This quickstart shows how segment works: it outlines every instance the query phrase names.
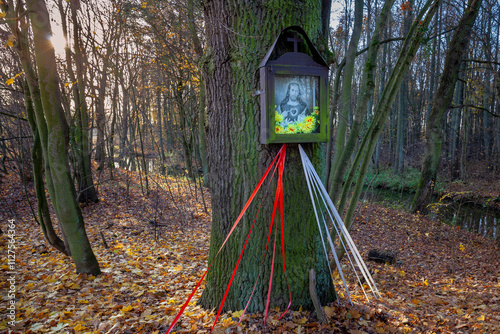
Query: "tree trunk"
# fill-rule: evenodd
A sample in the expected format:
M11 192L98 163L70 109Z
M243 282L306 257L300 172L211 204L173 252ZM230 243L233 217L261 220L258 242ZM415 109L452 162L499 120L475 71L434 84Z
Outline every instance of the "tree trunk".
M404 79L399 92L399 104L397 112L397 123L396 140L394 160L394 174L398 175L403 173L404 169L404 153L405 133L407 125L408 112L408 101L409 79L408 73ZM404 35L408 34L412 21L412 14L413 0L408 1L408 9L404 10L405 17L403 25L403 33Z
M375 77L378 51L380 46L381 36L385 28L393 4L395 0L389 0L385 2L380 15L377 21L376 26L367 55L362 78L361 89L361 93L355 109L351 132L349 136L339 160L339 164L336 172L338 175L334 176L335 181L334 185L338 188L336 192L335 198L340 198L341 193L340 188L345 174L348 169L349 162L361 137L361 129L367 113L368 104L373 94L375 87ZM342 208L345 203L339 203L339 211L342 212ZM347 192L347 189L342 190Z
M238 0L216 0L205 3L207 39L207 59L204 70L204 78L206 82L208 126L207 139L212 201L212 226L209 261L213 259L233 223L268 165L282 145L259 145L259 135L258 98L252 94L258 89L257 66L283 27L295 24L302 26L316 42L322 26L320 19L321 4L317 1L277 1L266 5ZM318 296L323 304L334 299L334 291L326 260L321 257L322 250L312 208L307 202L309 196L297 146L289 144L284 176L285 249L288 280L292 296L292 308L304 307L309 309L313 307L308 287L308 271L315 268L317 275ZM262 272L249 308L249 312L264 311L271 264L269 250L266 259L262 260L272 209L273 195L264 201L251 238L226 301L224 309L240 310L244 308L260 271ZM206 286L200 302L206 308L218 307L242 247L242 243L257 211L258 204L251 206L209 272ZM287 284L278 259L276 266L270 307L286 308L289 302ZM318 144L307 144L306 149L321 172L324 154Z
M47 241L53 246L64 254L69 255L69 248L66 242L60 239L57 235L53 227L45 191L43 175L44 166L45 168L47 188L53 189L52 179L50 175L50 168L46 154L42 147L46 145L48 141L48 137L47 128L45 122L40 123L40 127L37 126L36 117L43 117L43 109L40 94L40 87L33 69L28 40L28 21L25 17L18 20L12 18L20 16L16 13L7 11L6 7L2 6L2 8L7 14L10 19L7 21L12 32L16 37L18 42L15 48L19 56L22 67L25 72L26 80L24 88L24 93L25 103L28 121L33 134L34 141L32 150L33 172L35 193L37 198L37 210L40 226ZM25 8L18 7L17 10L21 12ZM41 116L36 116L37 111Z
M77 152L78 186L78 201L82 203L89 202L97 203L98 199L97 192L94 186L91 165L91 152L89 147L88 128L88 117L85 90L85 80L84 76L85 70L83 59L80 37L80 32L81 28L78 22L77 13L78 7L74 3L70 4L73 27L74 57L76 69L76 74L72 71L71 56L68 48L66 51L66 56L68 64L68 72L72 80L77 83L74 87L74 94L76 113L76 136L79 140L77 143L79 148Z
M198 149L204 176L204 185L209 187L209 174L207 152L207 146L205 129L206 125L206 105L205 82L200 79L199 94L198 130L198 143L199 141ZM198 71L199 75L202 75L201 71L203 51L198 35L194 16L195 8L193 0L188 0L188 21L191 38L197 57Z
M67 126L61 103L56 66L54 50L48 38L51 34L49 14L43 0L29 0L27 2L32 28L36 63L38 71L40 94L43 110L43 114L37 112L36 119L38 128L43 127L47 129L47 142L42 148L47 159L47 163L50 167L49 171L53 186L48 188L56 214L61 224L69 246L78 273L84 273L98 275L100 271L98 263L93 253L85 231L84 221L76 197L75 189L72 182L67 157L67 142L65 138L67 134Z
M103 170L106 158L106 153L105 146L106 148L105 137L105 123L106 119L105 114L105 99L106 95L107 75L110 60L111 52L111 48L112 47L108 46L107 53L104 57L103 62L103 66L99 83L97 102L96 114L97 134L96 151L95 156L95 160L99 161L99 169Z
M424 213L429 212L427 207L431 200L436 181L437 171L440 163L442 144L442 127L443 117L446 111L450 107L453 97L453 93L458 76L461 61L467 49L471 31L478 13L482 0L469 0L469 3L455 31L449 46L445 60L445 64L431 112L429 117L426 134L425 154L418 186L414 199L412 211Z
M33 102L32 96L30 92L28 84L26 84L24 90L26 110L30 126L32 130L34 139L32 151L33 172L34 186L37 199L37 210L40 227L48 243L61 252L66 255L70 255L65 243L59 237L54 230L51 218L48 204L45 192L45 187L43 179L43 157L41 140L38 131L35 118L34 103L39 104L37 108L41 108L41 101L38 87L32 86L33 96L37 101Z
M346 64L344 68L341 103L340 106L340 113L338 116L338 123L335 144L335 149L330 174L329 194L334 204L339 197L340 189L343 181L344 175L339 169L343 167L341 163L345 163L343 155L344 147L346 140L346 136L349 113L351 108L352 84L354 73L354 68L357 48L361 34L363 22L363 0L355 0L354 24L353 31L345 59L346 59ZM353 135L352 130L350 135Z

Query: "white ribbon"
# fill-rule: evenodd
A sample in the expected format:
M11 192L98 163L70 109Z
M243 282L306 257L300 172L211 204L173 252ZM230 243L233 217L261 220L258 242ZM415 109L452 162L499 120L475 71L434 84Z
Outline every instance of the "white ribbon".
M371 275L370 274L358 250L343 223L343 222L313 166L311 162L300 144L299 149L304 169L305 175L313 206L327 263L329 264L328 255L327 248L325 244L322 229L322 224L325 229L329 245L332 251L337 268L350 301L352 305L351 297L349 292L339 260L337 257L324 214L319 215L316 206L316 201L321 210L321 203L329 216L338 235L345 235L346 245L340 237L341 244L346 250L346 254L349 261L366 298L369 299L366 293L362 283L357 273L354 262L363 276L373 294L380 297L380 294ZM353 255L354 261L350 258L349 251ZM333 276L329 265L330 272L333 282Z

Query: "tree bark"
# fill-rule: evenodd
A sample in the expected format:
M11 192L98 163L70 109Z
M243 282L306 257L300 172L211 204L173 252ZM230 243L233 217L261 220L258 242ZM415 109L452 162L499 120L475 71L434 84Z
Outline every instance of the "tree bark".
M413 203L412 211L424 213L429 212L427 207L431 200L436 181L437 171L440 163L442 144L442 123L445 112L451 104L453 97L453 93L458 76L460 64L468 45L471 31L480 8L482 0L469 0L468 5L453 35L445 60L444 68L428 122L426 134L425 154L420 176L418 186Z
M318 40L322 24L320 18L321 4L316 1L277 1L266 5L238 0L216 0L206 2L204 10L206 19L207 47L204 69L204 77L206 84L208 125L207 136L212 206L212 225L209 262L213 259L228 232L263 173L282 145L259 145L259 99L252 94L258 89L257 66L282 29L291 25L301 25L314 41ZM292 295L292 308L304 307L309 309L313 307L308 287L308 269L315 269L319 286L318 296L322 303L334 300L334 291L326 260L320 257L322 250L312 208L306 204L309 196L297 146L288 145L284 177L285 250L288 280ZM244 308L261 270L261 274L248 312L264 311L271 263L270 255L262 260L272 210L273 198L272 194L264 202L251 238L226 301L224 309L240 310ZM248 232L259 204L251 206L209 272L205 289L200 302L206 308L218 307L242 247L242 242ZM275 265L271 307L287 308L288 303L288 287L279 259ZM317 144L304 145L321 172L324 154Z

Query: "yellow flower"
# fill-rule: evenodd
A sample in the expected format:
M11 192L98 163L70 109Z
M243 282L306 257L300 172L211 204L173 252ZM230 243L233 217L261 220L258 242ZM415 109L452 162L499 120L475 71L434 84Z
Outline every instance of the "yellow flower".
M312 133L315 129L317 125L317 119L313 116L308 116L304 118L302 122L298 124L298 126L302 132L307 133Z
M309 122L305 121L299 124L298 124L301 131L305 133L311 133L314 129L315 126L314 122Z
M278 125L275 127L275 133L279 133L278 134L286 132L283 130L285 130L282 126Z
M277 112L275 112L275 122L279 123L283 122L283 115Z
M296 128L295 124L289 124L287 128L287 133L294 134L292 133L296 133L298 132L297 130L297 126Z
M319 115L319 106L318 108L317 106L313 108L313 114L315 115Z
M315 124L316 120L313 116L308 116L306 117L305 118L303 122L305 123L308 123Z

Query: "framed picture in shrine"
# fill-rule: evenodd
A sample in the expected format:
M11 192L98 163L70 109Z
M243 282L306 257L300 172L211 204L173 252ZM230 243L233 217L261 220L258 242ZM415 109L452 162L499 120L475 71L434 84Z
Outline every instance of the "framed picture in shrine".
M328 105L328 67L300 27L291 27L284 30L259 66L260 70L261 135L260 140L262 144L282 143L326 142L328 138L328 120L329 116ZM289 52L280 53L282 49ZM302 44L307 44L305 48Z
M328 113L327 72L317 68L286 67L274 66L271 73L267 76L268 85L266 93L267 107L263 124L266 128L262 132L261 141L266 144L273 143L279 143L322 142L327 141Z
M315 76L283 75L277 75L274 77L275 123L275 134L306 134L319 133L319 126L320 122L319 111L319 77Z

